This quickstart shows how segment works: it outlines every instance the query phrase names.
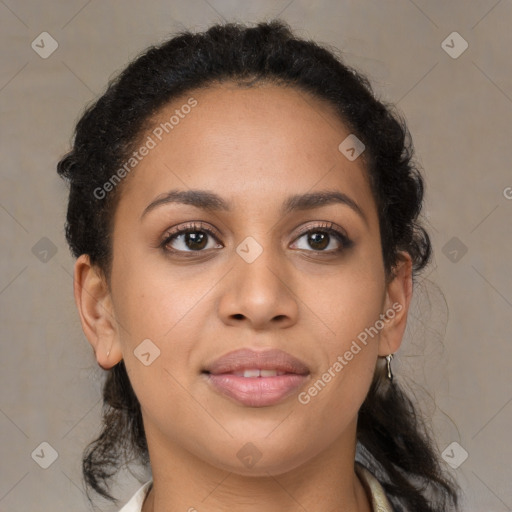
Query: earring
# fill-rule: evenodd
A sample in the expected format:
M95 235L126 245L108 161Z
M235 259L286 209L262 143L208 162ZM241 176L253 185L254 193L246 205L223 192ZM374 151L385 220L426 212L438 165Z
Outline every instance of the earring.
M390 354L386 356L387 368L387 376L390 381L394 380L393 379L393 375L391 369L391 361L393 357L393 354Z

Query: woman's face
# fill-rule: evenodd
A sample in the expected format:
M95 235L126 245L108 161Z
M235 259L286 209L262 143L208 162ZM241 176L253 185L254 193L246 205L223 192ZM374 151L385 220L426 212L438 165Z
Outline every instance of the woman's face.
M247 89L226 84L191 93L161 110L139 144L149 148L122 185L122 193L114 219L110 299L113 316L111 366L123 358L133 387L141 405L148 443L161 454L188 457L240 474L276 474L293 469L333 448L354 445L357 413L370 386L378 355L385 355L398 348L403 330L391 330L404 304L397 305L386 286L376 206L365 174L363 156L350 161L338 147L350 133L325 103L295 89L266 85ZM241 349L252 351L233 355L223 367L215 360ZM393 320L381 321L386 313L397 313ZM287 354L265 356L273 348Z

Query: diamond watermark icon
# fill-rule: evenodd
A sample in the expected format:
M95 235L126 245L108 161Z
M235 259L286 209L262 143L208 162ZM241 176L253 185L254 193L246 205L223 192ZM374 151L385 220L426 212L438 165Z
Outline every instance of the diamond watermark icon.
M349 161L353 161L357 159L361 155L365 149L364 143L354 134L351 134L342 141L338 147L338 149Z
M458 238L454 236L442 247L442 251L445 256L453 263L457 263L468 251L468 247Z
M459 57L465 52L469 45L468 43L458 32L454 31L446 37L441 44L441 46L446 53L453 59L457 59Z
M46 442L42 442L31 454L32 459L38 464L41 468L46 469L58 458L58 453L50 444Z
M44 31L40 34L32 41L31 46L32 48L41 58L46 59L52 55L56 51L58 47L58 43L49 33Z
M31 251L41 262L46 263L57 253L57 248L53 242L46 237L42 237L32 248Z
M248 263L252 263L260 256L263 251L262 246L252 237L250 236L246 238L237 246L236 251L239 255L243 259Z
M456 442L452 442L442 453L442 457L453 469L457 469L468 457L468 453L460 444Z
M237 452L237 456L239 459L246 467L251 468L262 458L262 454L258 448L252 443L248 442Z
M146 366L151 365L154 360L160 356L160 349L149 339L145 339L136 347L134 351L134 355Z

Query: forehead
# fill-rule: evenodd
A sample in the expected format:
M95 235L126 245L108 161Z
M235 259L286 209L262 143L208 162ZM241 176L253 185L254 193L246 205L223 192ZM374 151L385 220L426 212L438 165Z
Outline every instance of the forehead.
M365 167L364 155L351 162L338 148L351 133L328 103L296 88L265 84L247 88L228 83L192 91L166 105L151 120L151 124L139 141L139 145L151 142L152 149L140 161L126 186L128 194L137 196L132 198L141 209L157 195L171 189L198 189L213 190L236 203L238 201L245 205L278 202L286 196L321 189L335 189L351 195L362 207L370 210L374 208Z

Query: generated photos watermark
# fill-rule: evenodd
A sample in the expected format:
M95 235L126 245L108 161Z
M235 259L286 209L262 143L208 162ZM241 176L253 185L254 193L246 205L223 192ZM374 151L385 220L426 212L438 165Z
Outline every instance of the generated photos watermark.
M310 403L311 399L320 393L332 379L336 377L362 349L361 344L366 347L371 336L372 340L385 326L387 322L395 317L397 312L399 312L403 309L403 305L398 302L394 302L391 308L387 309L385 313L382 313L376 321L373 326L366 328L357 335L357 340L353 340L349 349L345 351L343 355L339 355L334 363L322 374L320 378L305 391L299 393L298 400L301 404L306 405Z
M174 114L166 121L159 124L147 137L145 141L115 173L100 187L95 188L93 193L96 199L102 200L142 161L144 157L162 141L166 134L169 134L191 111L198 103L195 98L191 97L180 108L175 110Z

